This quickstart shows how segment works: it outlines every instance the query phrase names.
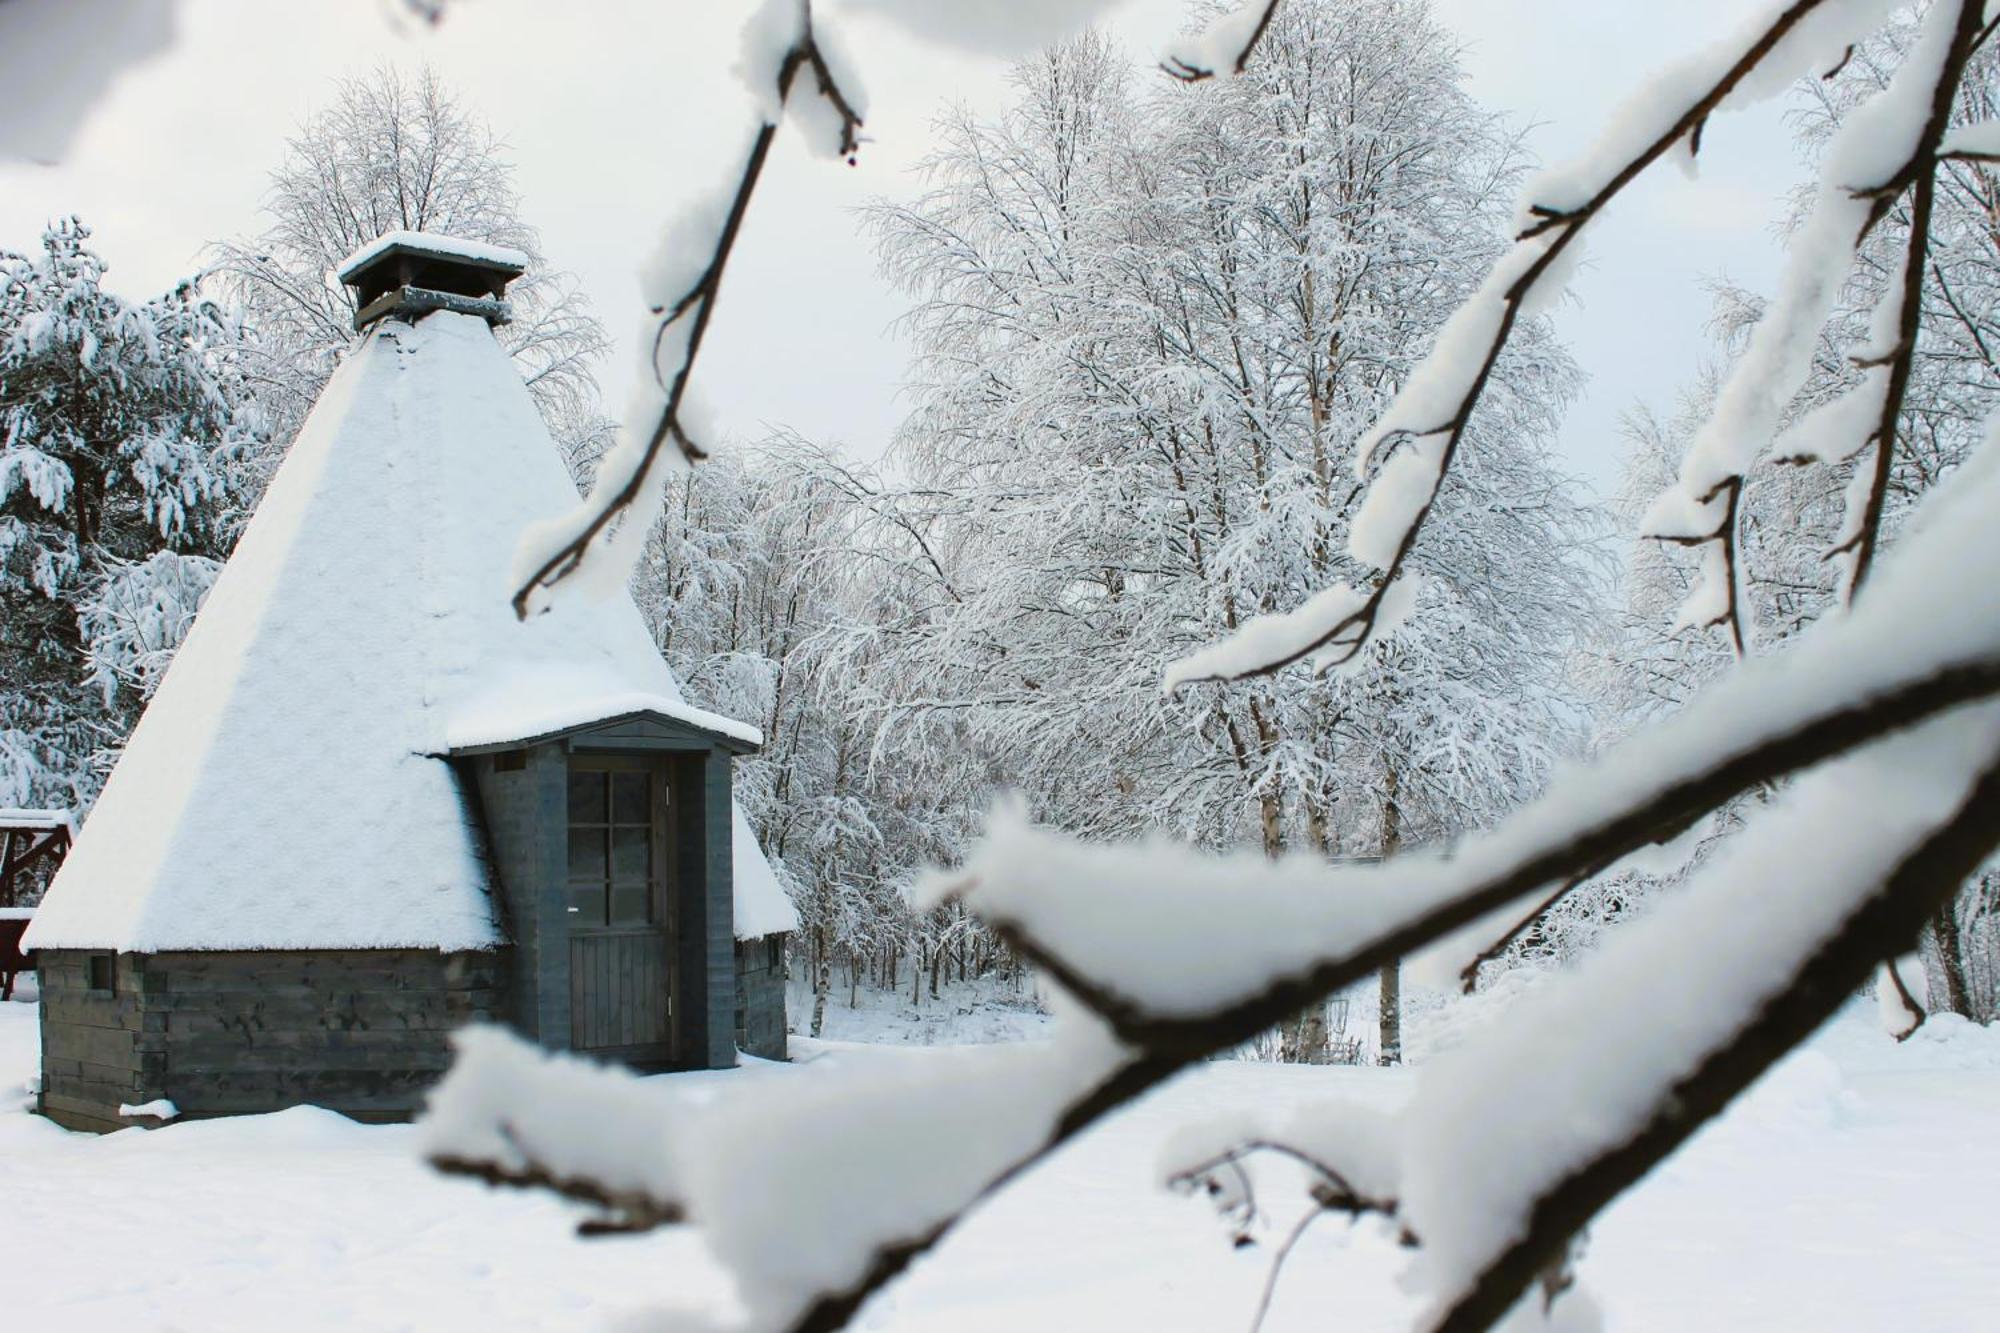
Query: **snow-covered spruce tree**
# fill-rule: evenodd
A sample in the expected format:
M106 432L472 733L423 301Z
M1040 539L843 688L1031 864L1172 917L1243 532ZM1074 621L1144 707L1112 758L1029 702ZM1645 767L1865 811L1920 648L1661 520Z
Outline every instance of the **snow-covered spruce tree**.
M134 302L104 289L105 264L89 246L90 228L71 218L48 227L39 254L0 252L0 804L88 805L162 663L180 640L226 549L226 529L240 502L232 481L261 439L258 416L245 407L244 346L237 324L191 280L154 299Z
M1926 495L1885 552L1875 486L1857 488L1847 599L1774 653L1737 663L1670 718L1644 728L1448 855L1409 851L1375 867L1329 867L1322 856L1209 855L1160 839L1131 847L1085 841L1002 811L962 867L931 882L924 901L962 903L1075 1001L1052 1042L946 1052L887 1081L870 1070L822 1070L785 1103L770 1087L677 1089L563 1063L500 1033L476 1034L433 1100L428 1149L439 1166L498 1183L556 1189L604 1209L613 1228L686 1221L733 1272L749 1328L839 1329L978 1204L1100 1120L1180 1072L1426 945L1460 958L1553 888L1593 876L1765 786L1779 789L1683 886L1462 1046L1427 1065L1395 1117L1345 1103L1302 1107L1272 1124L1192 1124L1171 1146L1167 1174L1235 1203L1245 1176L1273 1155L1306 1169L1324 1215L1384 1214L1407 1245L1419 1328L1443 1331L1597 1328L1596 1305L1573 1281L1573 1238L1819 1026L1995 851L2000 825L2000 420L1991 420L1970 459ZM1366 491L1347 533L1352 574L1170 666L1170 682L1270 676L1304 660L1334 669L1391 642L1413 591L1407 582L1512 340L1564 289L1580 239L1634 179L1700 145L1715 115L1828 71L1888 18L1889 0L1764 0L1738 26L1636 86L1581 156L1526 183L1508 247L1341 461ZM1995 148L1991 122L1954 139L1950 113L1967 64L1994 36L1982 0L1934 0L1889 83L1840 129L1777 289L1647 528L1700 554L1689 618L1743 634L1740 501L1748 474L1767 459L1858 246L1905 195L1913 212L1902 275L1873 313L1853 389L1812 415L1808 441L1839 457L1894 443L1925 303L1926 227L1941 168ZM680 420L683 396L725 263L785 110L817 147L853 152L865 102L850 62L828 57L822 18L796 0L769 0L742 66L761 115L725 211L699 207L670 234L714 238L707 262L659 275L654 396L588 500L526 553L516 607L573 594L573 571L620 570L616 516L657 495L658 469L700 455ZM1255 66L1260 38L1289 0L1264 0L1235 11L1169 57L1168 71L1195 82ZM881 12L974 42L1051 14L1041 5L994 13L886 0Z
M257 338L259 394L273 423L272 443L283 451L353 336L354 294L333 275L341 260L390 230L432 231L517 249L531 256L530 270L508 288L515 319L497 333L513 355L557 441L569 456L601 453L603 426L594 369L609 343L571 276L548 267L540 254L538 233L521 219L518 194L503 143L426 67L410 78L385 65L372 73L336 82L331 103L308 118L289 142L287 158L272 172L264 209L270 225L257 237L218 242L211 247L219 276Z
M873 211L889 273L919 301L910 321L920 361L918 408L898 445L919 489L955 497L936 520L936 546L954 552L953 585L924 637L901 642L957 689L921 703L969 720L1048 821L1097 836L1164 827L1212 846L1310 847L1323 855L1369 855L1478 828L1534 791L1575 734L1554 704L1565 653L1590 610L1589 519L1545 450L1575 374L1540 322L1522 331L1440 508L1453 516L1417 552L1421 604L1405 632L1340 678L1301 673L1161 698L1156 666L1343 575L1358 488L1337 455L1384 403L1498 250L1497 226L1519 172L1512 141L1464 94L1451 40L1420 2L1309 0L1281 9L1250 72L1224 85L1169 86L1135 99L1119 57L1094 35L1021 66L1018 105L996 125L954 118L917 203ZM1394 1004L1385 1002L1382 1054L1395 1056Z

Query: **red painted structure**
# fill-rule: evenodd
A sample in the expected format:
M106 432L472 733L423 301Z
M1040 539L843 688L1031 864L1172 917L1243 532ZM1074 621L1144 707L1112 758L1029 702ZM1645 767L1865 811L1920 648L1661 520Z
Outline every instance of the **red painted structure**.
M0 810L0 1000L11 999L18 972L35 969L32 957L20 949L21 940L33 911L19 905L21 895L33 884L43 885L69 850L74 833L70 812L59 810L8 810Z

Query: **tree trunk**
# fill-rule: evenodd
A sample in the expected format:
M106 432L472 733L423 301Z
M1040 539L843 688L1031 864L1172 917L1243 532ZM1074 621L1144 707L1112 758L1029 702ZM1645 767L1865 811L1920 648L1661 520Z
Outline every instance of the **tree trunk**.
M1260 825L1265 854L1274 859L1284 852L1282 819L1283 811L1282 794L1275 783L1267 780L1264 791L1260 798ZM1257 732L1261 756L1268 757L1279 741L1276 731L1254 698L1250 705L1250 713Z
M1280 1060L1292 1063L1325 1063L1330 1053L1326 1001L1320 1001L1310 1006L1280 1029ZM1325 811L1316 800L1309 798L1305 801L1307 839L1310 846L1323 857L1331 857L1329 822Z
M1379 1003L1378 1062L1385 1067L1402 1063L1402 1024L1400 986L1400 959L1392 959L1381 967L1379 978ZM1402 833L1399 800L1399 774L1392 764L1387 766L1384 781L1380 852L1384 860L1393 857L1400 847Z
M811 1037L818 1038L822 1035L824 1015L831 984L831 960L824 926L816 926L814 930L813 981L814 1004L809 1031Z
M1946 1011L1972 1018L1971 989L1968 979L1962 939L1957 918L1958 894L1953 894L1940 904L1930 923L1930 932L1936 956L1937 980L1943 983L1941 987L1933 986L1929 1006L1931 1012Z

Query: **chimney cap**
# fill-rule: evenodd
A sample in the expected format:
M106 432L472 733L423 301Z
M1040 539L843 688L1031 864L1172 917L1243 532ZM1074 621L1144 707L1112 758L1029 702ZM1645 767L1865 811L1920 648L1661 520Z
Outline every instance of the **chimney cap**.
M519 277L528 268L529 258L522 250L439 234L408 230L397 230L385 233L347 256L338 266L337 275L342 283L360 286L367 271L390 259L404 257L475 268L505 279Z
M511 307L504 298L508 283L526 270L529 256L515 249L452 237L406 230L389 232L351 254L337 269L338 278L353 289L357 309L353 323L357 332L384 316L395 315L414 321L440 309L481 317L495 327L511 321Z

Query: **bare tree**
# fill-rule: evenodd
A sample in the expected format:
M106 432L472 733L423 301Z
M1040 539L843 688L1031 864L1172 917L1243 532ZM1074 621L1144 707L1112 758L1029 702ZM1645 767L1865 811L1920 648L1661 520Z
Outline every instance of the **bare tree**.
M609 344L571 276L548 268L540 255L538 233L520 218L520 202L503 144L426 67L411 79L386 66L336 83L332 102L309 118L289 141L287 159L272 172L264 209L270 224L260 236L214 244L216 267L262 346L260 396L272 417L274 442L286 448L353 333L354 293L332 275L346 256L388 231L436 231L521 250L532 258L529 270L508 291L514 320L498 332L566 453L588 452L600 430L594 367Z

